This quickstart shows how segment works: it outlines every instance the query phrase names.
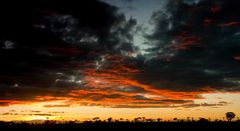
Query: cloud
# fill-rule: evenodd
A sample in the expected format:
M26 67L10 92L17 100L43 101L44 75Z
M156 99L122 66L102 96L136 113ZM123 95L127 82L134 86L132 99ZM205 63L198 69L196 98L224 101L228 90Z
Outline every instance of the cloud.
M9 104L9 102L0 102L0 106L8 106Z
M43 106L47 108L58 107L70 107L70 105L65 105L67 104L63 105L45 105Z
M17 113L13 113L8 112L0 114L4 116L7 115L20 115Z
M228 0L218 1L215 0L210 2L205 0L197 1L173 1L169 0L166 8L162 10L153 13L151 21L155 25L154 32L146 37L149 41L154 41L154 47L147 50L149 54L143 57L147 60L144 72L142 74L143 77L138 80L143 82L159 89L168 89L178 91L200 91L205 88L221 91L239 91L239 82L235 82L240 79L237 59L238 49L240 48L238 44L239 40L236 35L239 31L238 21L239 23L239 14L237 14L238 7L240 3L236 0L226 1ZM187 14L185 12L193 12ZM235 80L228 80L229 78ZM148 59L149 56L152 59Z
M7 116L57 116L61 114L62 114L66 113L62 111L49 111L47 112L35 110L24 110L18 111L14 110L10 110L7 112L1 113L0 115Z
M146 91L142 88L136 87L127 87L123 86L121 87L122 86L118 87L117 91L124 92L130 92L139 93L144 92Z
M55 116L52 114L42 113L38 113L36 114L29 114L29 115L42 116Z
M53 114L43 113L29 114L17 113L5 112L7 113L3 113L0 115L7 116L20 116L18 115L22 116L20 115L27 116L25 115L30 116L56 116Z
M37 6L27 7L23 10L18 7L14 10L2 12L4 20L0 22L0 26L2 29L0 32L1 61L0 72L0 87L1 100L11 100L22 101L35 100L39 96L47 95L48 96L60 97L81 86L82 88L82 79L86 76L82 75L84 64L95 63L99 58L99 54L103 56L110 54L120 55L123 54L127 54L133 50L132 43L133 39L131 30L133 29L136 24L136 20L131 18L128 21L123 14L119 12L117 8L108 4L93 0L82 2L77 4L73 2L59 2L59 5L49 3ZM124 66L124 70L130 71L130 68ZM0 105L8 105L4 102Z
M139 49L134 46L134 37L138 22L133 18L127 19L123 13L116 7L100 1L91 0L78 3L72 2L61 2L57 5L52 3L27 7L23 10L17 6L15 10L1 11L2 17L0 24L0 58L1 62L0 69L0 106L37 102L66 100L67 101L56 105L45 105L46 108L57 107L69 107L73 105L110 107L117 108L148 108L152 107L157 108L197 107L202 106L208 107L213 106L226 106L225 102L214 104L195 104L193 100L202 98L200 94L218 92L239 92L240 71L239 66L239 27L239 2L235 0L210 1L204 0L196 0L192 1L186 0L168 0L166 7L154 12L149 23L154 26L152 34L142 33L147 40L145 43L151 45L144 55L136 55ZM45 115L37 112L29 114L36 115Z
M48 113L55 114L62 114L66 112L59 111L61 112L58 111L53 111Z
M185 108L202 107L214 107L215 108L228 105L232 103L224 102L226 101L222 101L217 103L211 104L207 103L195 104L185 104L181 106Z
M232 103L225 102L213 103L215 104L205 103L197 104L192 101L189 101L185 100L187 101L182 100L178 101L179 100L170 100L170 104L164 100L163 101L155 102L138 103L130 104L126 105L122 105L120 104L112 107L115 108L174 108L178 109L185 108L189 108L204 107L208 107L217 108L223 106L225 106ZM168 99L167 101L169 101Z
M42 112L43 111L35 110L29 110L29 112L38 113Z

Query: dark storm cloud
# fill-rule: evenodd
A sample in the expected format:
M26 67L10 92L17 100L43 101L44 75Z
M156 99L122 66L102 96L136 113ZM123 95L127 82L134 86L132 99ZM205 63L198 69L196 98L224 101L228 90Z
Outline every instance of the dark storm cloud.
M150 35L145 36L155 47L148 50L149 54L145 56L147 57L151 56L152 59L146 61L144 77L139 80L149 84L150 84L159 89L169 89L179 91L199 91L206 87L222 91L239 91L240 70L239 69L240 63L234 57L238 56L240 50L239 39L240 26L237 24L240 20L239 10L240 2L237 0L201 0L191 1L181 0L177 1L173 0L169 0L166 8L153 13L151 21L155 25L154 32Z
M1 21L0 22L0 106L5 106L22 102L38 102L52 100L67 100L67 102L59 105L47 105L43 107L67 107L75 103L88 106L102 106L123 108L160 107L164 108L210 106L223 106L227 103L207 104L196 104L191 100L201 98L200 94L215 90L232 92L239 91L240 77L240 52L240 19L239 10L240 2L234 0L168 0L166 7L153 13L150 24L155 26L153 33L145 36L147 44L154 47L146 50L145 55L135 54L139 49L133 45L137 22L134 18L127 19L124 14L119 12L117 7L95 0L75 2L71 1L47 3L42 2L28 6L18 6L11 10L2 8L0 10ZM138 26L138 30L145 31L145 29Z
M25 101L30 101L36 99L37 97L44 96L49 96L60 97L66 95L66 93L70 91L72 89L70 88L63 89L59 90L58 88L51 87L53 88L48 88L40 86L35 87L31 86L24 85L26 86L19 88L17 88L9 86L4 85L6 86L1 85L1 90L0 94L1 96L1 100L8 100ZM44 99L43 97L36 101L44 101ZM58 100L58 98L50 98L53 100ZM12 103L10 102L9 102L10 104Z
M13 9L8 9L2 8L0 12L1 19L0 26L0 57L1 61L0 70L0 99L23 100L21 101L35 99L36 96L48 95L53 96L63 96L71 90L81 86L81 80L84 76L80 73L76 73L84 67L80 64L85 64L89 62L94 62L99 59L99 55L110 54L114 53L119 54L134 50L132 44L133 39L131 31L136 24L136 20L132 19L127 20L123 14L118 12L118 8L102 2L94 0L90 0L88 1L75 2L73 1L50 3L39 2L30 6L21 4ZM5 105L3 102L1 105Z

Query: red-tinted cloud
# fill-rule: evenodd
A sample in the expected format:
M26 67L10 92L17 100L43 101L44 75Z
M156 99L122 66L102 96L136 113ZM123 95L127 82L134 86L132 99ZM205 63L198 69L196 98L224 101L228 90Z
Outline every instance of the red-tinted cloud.
M189 49L194 46L198 45L201 39L202 38L200 38L197 36L192 35L187 32L184 32L180 33L180 34L176 36L175 41L176 39L176 43L173 44L173 49L180 50L185 50Z
M234 56L233 59L237 61L240 61L240 56Z
M230 22L226 22L220 25L220 27L229 27L240 26L240 22L234 21Z
M220 6L212 6L211 9L212 14L213 13L217 13L218 12L222 9L221 8Z

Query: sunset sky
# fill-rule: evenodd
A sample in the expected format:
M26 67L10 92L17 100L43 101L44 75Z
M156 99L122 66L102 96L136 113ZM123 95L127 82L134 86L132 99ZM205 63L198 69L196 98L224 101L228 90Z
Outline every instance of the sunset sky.
M160 118L168 120L176 117L185 119L189 117L197 119L201 117L216 119L223 119L226 112L231 111L240 117L240 7L240 0L80 0L68 0L64 2L32 3L19 5L15 7L11 5L2 5L6 8L0 8L0 61L0 119L5 121L14 120L89 120L95 117L105 119L109 117L131 119L137 117Z

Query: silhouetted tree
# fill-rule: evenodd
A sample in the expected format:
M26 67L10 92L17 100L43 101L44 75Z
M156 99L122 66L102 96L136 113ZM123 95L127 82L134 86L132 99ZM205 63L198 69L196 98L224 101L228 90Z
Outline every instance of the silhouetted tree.
M162 120L163 119L159 118L158 117L157 122L161 122Z
M146 122L152 122L152 119L146 119Z
M92 119L94 120L92 121L96 121L95 122L100 120L100 117L96 117Z
M190 117L187 117L187 122L191 121L190 120Z
M147 117L142 117L142 122L145 122L146 118Z
M195 121L193 116L191 119L192 123L193 122Z
M123 122L124 119L122 118L118 119L121 121L119 122Z
M225 112L226 117L229 122L234 118L235 118L236 114L235 116L235 113L231 112L227 112L226 114Z
M173 121L176 122L178 121L178 118L174 118Z
M112 122L112 117L110 117L106 120L109 122Z
M143 119L140 117L136 117L138 118L134 118L134 122L139 122L139 120Z
M204 118L199 118L198 122L209 122L208 119Z

